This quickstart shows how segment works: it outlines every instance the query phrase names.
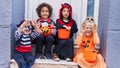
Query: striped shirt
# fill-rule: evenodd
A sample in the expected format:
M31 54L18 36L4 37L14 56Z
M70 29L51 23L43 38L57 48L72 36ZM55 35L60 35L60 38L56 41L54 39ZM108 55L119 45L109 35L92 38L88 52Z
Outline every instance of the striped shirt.
M24 52L30 52L32 48L31 44L33 39L34 39L39 36L39 33L38 33L34 31L32 33L28 34L24 34L17 31L15 33L16 47L17 45L16 49L17 51Z

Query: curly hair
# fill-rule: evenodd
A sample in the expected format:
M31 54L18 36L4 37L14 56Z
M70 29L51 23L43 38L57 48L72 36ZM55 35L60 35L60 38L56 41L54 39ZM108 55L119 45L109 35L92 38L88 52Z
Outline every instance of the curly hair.
M52 14L52 10L53 10L51 6L52 5L50 5L47 3L43 3L41 4L36 8L37 14L40 18L41 16L41 11L43 7L47 7L49 11L49 18Z

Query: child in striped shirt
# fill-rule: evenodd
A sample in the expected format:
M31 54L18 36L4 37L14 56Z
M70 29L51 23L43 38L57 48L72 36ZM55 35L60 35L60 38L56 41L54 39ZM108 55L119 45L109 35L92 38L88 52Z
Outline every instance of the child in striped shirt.
M32 19L32 22L28 20L26 20L22 21L19 25L17 25L18 28L15 32L15 42L16 40L15 54L14 53L13 57L17 63L19 67L20 68L31 68L31 67L34 63L34 57L31 52L32 48L31 41L37 37L38 36L39 36L38 32L34 31L31 30L33 30L33 26L37 31L37 28L35 23Z

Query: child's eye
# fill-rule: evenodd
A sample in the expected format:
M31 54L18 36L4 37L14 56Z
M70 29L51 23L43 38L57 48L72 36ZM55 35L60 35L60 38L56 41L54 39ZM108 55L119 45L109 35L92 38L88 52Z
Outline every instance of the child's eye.
M66 12L64 9L63 12Z
M89 28L92 30L94 28Z
M25 26L25 28L28 28L28 26Z
M45 11L48 12L50 11Z
M88 29L88 27L85 28Z
M70 12L68 11L63 11L68 13Z
M43 12L45 11L40 11Z

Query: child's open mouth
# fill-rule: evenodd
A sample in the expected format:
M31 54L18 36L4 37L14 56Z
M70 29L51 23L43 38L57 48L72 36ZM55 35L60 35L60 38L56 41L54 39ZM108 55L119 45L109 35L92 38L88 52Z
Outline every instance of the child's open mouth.
M26 32L30 32L30 30L25 30Z

